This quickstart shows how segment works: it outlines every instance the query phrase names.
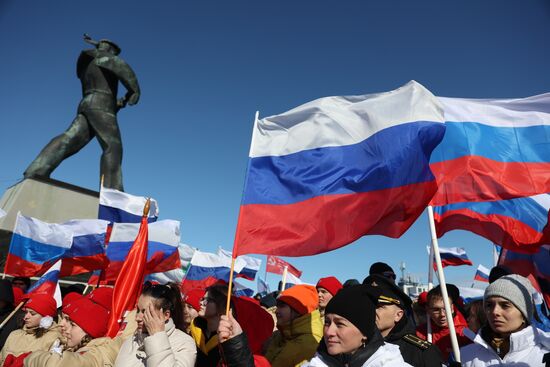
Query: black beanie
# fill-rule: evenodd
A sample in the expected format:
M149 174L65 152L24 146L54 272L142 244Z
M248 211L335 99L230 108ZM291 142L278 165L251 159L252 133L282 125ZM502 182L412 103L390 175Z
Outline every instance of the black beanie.
M387 264L382 262L377 262L372 264L369 270L369 275L377 274L384 275L384 273L389 272L395 274L394 270Z
M380 290L368 288L361 285L355 285L340 290L329 302L325 310L325 315L330 314L335 314L345 318L360 330L362 334L371 339L376 328L376 301L380 294Z

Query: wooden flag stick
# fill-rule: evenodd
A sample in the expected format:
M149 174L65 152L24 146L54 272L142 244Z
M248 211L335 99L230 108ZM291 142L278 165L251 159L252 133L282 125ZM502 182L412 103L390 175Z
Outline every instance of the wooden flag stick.
M0 329L2 329L7 323L15 314L20 308L24 306L27 301L28 300L23 300L25 301L21 301L17 307L8 315L0 325Z
M228 287L227 301L226 306L226 316L229 316L230 308L230 302L231 298L233 281L234 271L235 260L236 260L233 256L232 258L230 271L230 275Z
M151 202L150 198L147 198L144 208L143 213L143 217L147 217L149 213L150 209L150 202Z

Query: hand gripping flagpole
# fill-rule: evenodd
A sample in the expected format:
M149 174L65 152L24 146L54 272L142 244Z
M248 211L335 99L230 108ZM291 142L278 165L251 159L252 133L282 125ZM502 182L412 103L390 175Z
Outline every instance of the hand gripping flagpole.
M239 230L240 225L242 216L242 211L240 206L238 217L235 235L234 240L230 273L228 288L227 300L226 307L226 316L229 316L230 308L230 302L231 298L233 281L235 260L236 260L239 241L240 240L239 235L240 231ZM255 116L252 136L251 140L250 149L252 149L252 145L254 141L254 135L256 131L256 127L258 122L259 112L260 111L256 111ZM243 189L243 196L246 189L247 180L248 172L248 165L245 176L245 183Z
M428 207L428 214L432 245L434 255L437 266L438 275L445 308L446 317L450 333L452 347L455 361L460 362L460 354L456 332L447 290L440 254L439 249L434 220L433 208L430 204Z

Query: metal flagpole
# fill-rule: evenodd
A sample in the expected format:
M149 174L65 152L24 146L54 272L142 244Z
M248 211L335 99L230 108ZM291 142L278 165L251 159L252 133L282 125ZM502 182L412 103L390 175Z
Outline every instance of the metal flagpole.
M441 259L436 232L433 211L433 207L428 205L428 213L432 245L435 257L437 268L445 309L447 321L450 333L452 347L455 361L460 362L460 354L458 342L455 327L447 290Z

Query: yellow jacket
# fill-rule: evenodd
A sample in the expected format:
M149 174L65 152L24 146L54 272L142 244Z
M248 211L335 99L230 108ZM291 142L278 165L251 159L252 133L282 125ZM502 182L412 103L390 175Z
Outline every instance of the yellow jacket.
M282 328L274 333L269 342L265 355L273 367L285 367L298 366L312 358L316 351L319 343L323 335L323 327L318 309L311 313L303 315L293 320L289 325Z
M56 339L60 338L59 327L56 323L53 323L44 335L38 338L34 334L34 329L26 329L26 328L15 330L9 335L0 353L0 367L4 364L6 357L11 354L16 357L27 352L42 351L48 351Z

